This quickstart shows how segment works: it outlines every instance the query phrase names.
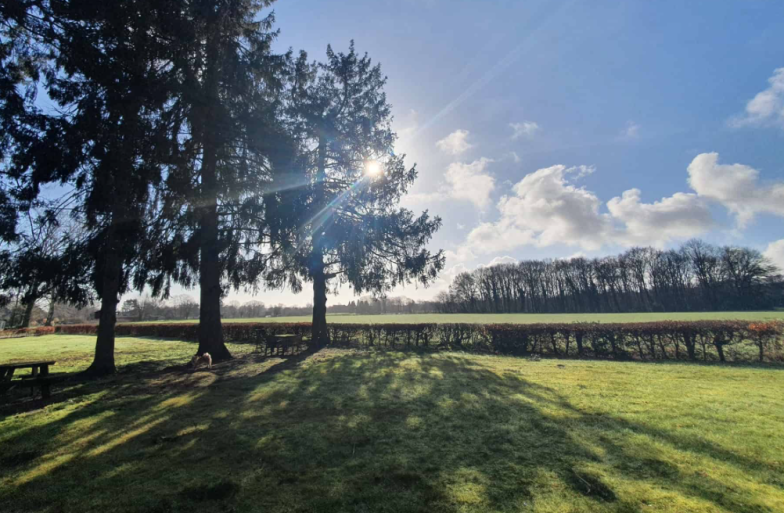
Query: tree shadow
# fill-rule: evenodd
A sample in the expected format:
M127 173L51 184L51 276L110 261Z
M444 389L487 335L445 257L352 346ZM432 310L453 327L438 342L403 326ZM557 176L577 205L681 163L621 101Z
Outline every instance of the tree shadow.
M172 511L532 511L538 501L574 511L644 511L638 491L656 498L678 496L707 510L766 511L770 509L752 493L734 490L706 474L694 473L667 460L661 447L731 466L753 482L769 481L769 463L748 458L694 436L682 435L608 415L596 415L574 406L566 397L515 372L500 372L485 362L457 355L425 355L329 350L283 358L244 357L215 366L212 371L187 372L177 367L141 374L103 391L83 396L84 403L66 403L43 419L9 419L0 432L0 441L12 450L2 458L0 508L4 511L87 510ZM629 441L640 435L651 441L641 449ZM782 481L762 483L782 494Z

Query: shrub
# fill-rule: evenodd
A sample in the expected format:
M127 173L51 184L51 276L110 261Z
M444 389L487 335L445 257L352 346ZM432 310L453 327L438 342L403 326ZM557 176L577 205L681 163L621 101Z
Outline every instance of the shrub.
M51 326L38 326L40 327L20 328L0 331L0 338L22 337L29 336L39 336L53 334L55 333L55 327Z

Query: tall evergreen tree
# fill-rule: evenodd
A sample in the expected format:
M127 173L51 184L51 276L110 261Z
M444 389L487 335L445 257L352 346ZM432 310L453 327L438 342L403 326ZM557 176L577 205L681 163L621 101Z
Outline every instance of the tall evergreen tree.
M55 182L71 186L80 204L76 211L85 221L88 233L84 249L92 259L92 280L101 304L95 359L87 372L100 375L114 372L114 330L118 297L129 288L132 268L138 259L141 242L146 239L152 189L160 182L164 165L170 153L171 133L160 112L169 100L170 63L167 59L167 43L157 30L171 13L172 4L166 1L134 0L119 2L101 2L93 0L43 1L16 3L18 8L11 12L17 30L29 37L48 59L43 86L49 98L57 107L57 114L40 114L41 122L27 124L27 131L19 130L13 135L16 142L12 171L22 180L27 198L37 197L41 184Z
M440 218L430 218L427 212L417 217L409 210L398 208L398 202L417 176L416 167L406 168L403 155L396 155L393 150L396 137L391 128L392 114L383 89L386 79L367 55L357 55L352 41L348 54L336 53L328 46L326 63L308 63L306 54L302 53L296 63L296 73L291 102L291 118L300 143L303 181L300 185L295 180L282 184L275 196L268 199L269 218L276 238L273 244L279 259L268 275L270 286L278 287L291 283L298 289L301 278L313 283L313 310L312 339L317 346L330 342L326 321L327 294L331 285L349 284L357 294L367 291L382 293L399 284L414 280L425 285L435 278L444 263L442 252L432 253L424 247L441 224Z
M279 121L289 56L272 53L271 46L277 34L273 29L274 16L260 17L260 11L272 3L265 0L181 1L179 12L168 20L166 39L177 42L173 69L179 80L170 114L180 143L178 162L167 176L163 219L174 219L181 229L173 229L171 238L159 247L150 249L158 267L150 278L154 290L167 290L171 281L200 286L199 353L209 352L216 361L232 357L223 341L220 313L221 299L228 287L252 286L264 268L266 256L256 248L265 240L264 207L261 194L271 181L273 167L283 168L291 153L288 138Z

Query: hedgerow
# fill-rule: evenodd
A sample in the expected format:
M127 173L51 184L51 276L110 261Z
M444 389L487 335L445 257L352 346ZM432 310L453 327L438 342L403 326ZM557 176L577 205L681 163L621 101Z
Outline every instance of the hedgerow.
M402 349L456 350L479 353L525 356L534 355L552 357L583 357L624 360L746 361L751 360L784 362L782 342L784 323L776 322L726 321L670 321L637 323L479 324L459 323L437 324L364 324L332 323L328 325L333 346ZM267 334L294 333L308 336L311 323L224 323L223 329L226 340L239 343L258 343ZM167 324L117 324L117 336L157 337L196 341L198 337L198 324L171 323ZM57 333L80 334L96 334L96 325L57 326Z
M0 338L10 338L30 336L38 336L47 335L55 333L55 327L51 326L38 326L40 327L21 328L4 330L0 331Z

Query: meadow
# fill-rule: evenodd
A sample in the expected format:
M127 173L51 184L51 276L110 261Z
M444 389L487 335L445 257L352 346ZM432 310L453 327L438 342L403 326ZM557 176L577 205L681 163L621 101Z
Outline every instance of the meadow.
M236 359L194 372L183 366L196 347L186 342L131 338L117 338L118 375L103 380L57 386L50 403L24 400L20 392L0 407L0 512L81 511L154 511L485 512L489 511L750 512L781 511L784 500L784 367L770 366L529 359L452 353L411 353L330 349L286 358L266 357L253 352L250 345L230 345ZM95 340L90 336L53 335L0 341L0 361L53 357L59 371L79 371L89 364Z
M609 323L649 322L669 320L677 321L712 320L745 320L749 321L780 320L784 321L784 310L771 311L673 312L649 313L598 313L576 314L528 314L520 313L498 314L485 313L479 314L398 314L376 315L328 314L327 318L335 322L365 324L406 323L475 323L486 324L509 323L513 324L590 322ZM223 319L223 322L311 322L311 316L289 316L285 317L272 317ZM196 323L198 319L177 321L149 321L152 322L177 322Z

